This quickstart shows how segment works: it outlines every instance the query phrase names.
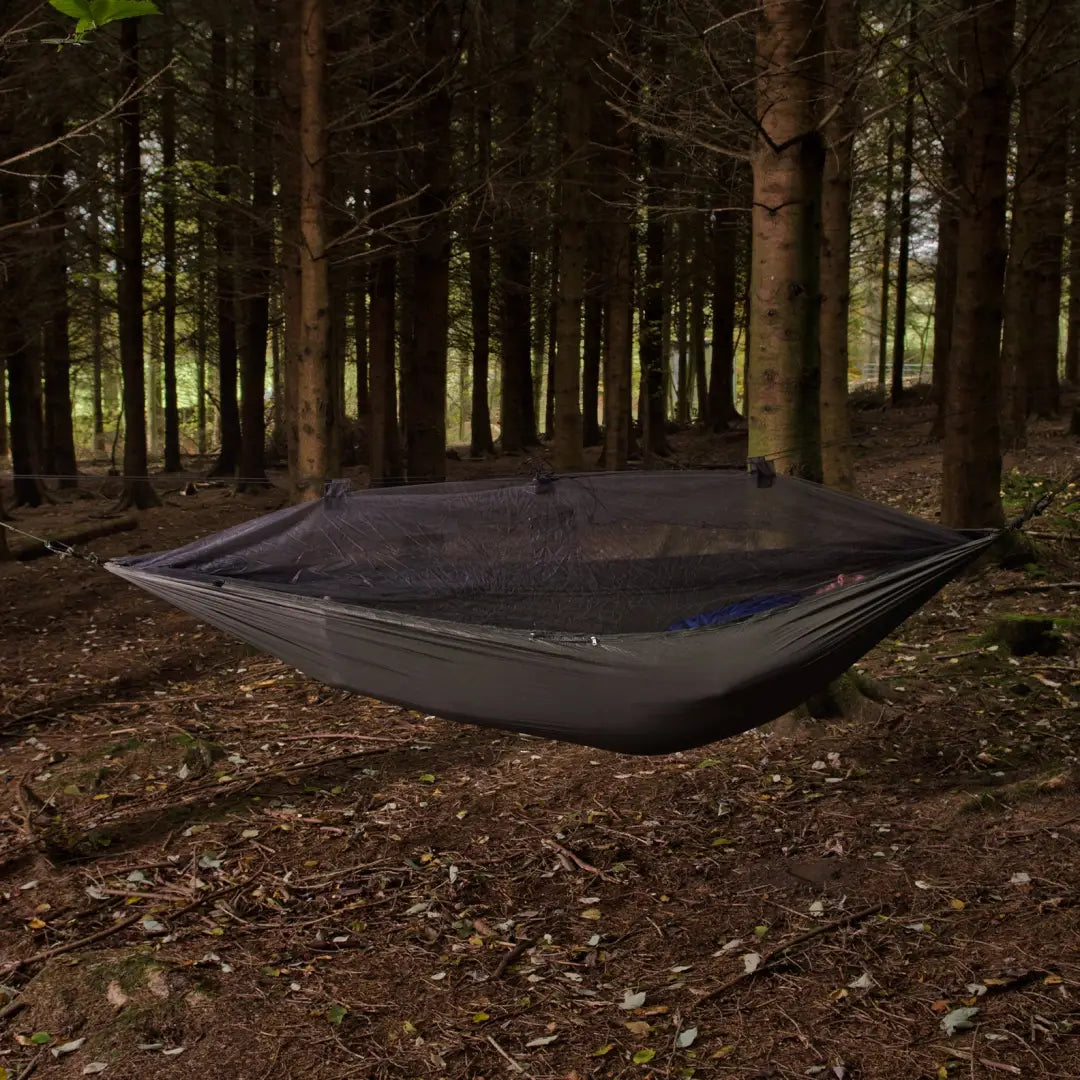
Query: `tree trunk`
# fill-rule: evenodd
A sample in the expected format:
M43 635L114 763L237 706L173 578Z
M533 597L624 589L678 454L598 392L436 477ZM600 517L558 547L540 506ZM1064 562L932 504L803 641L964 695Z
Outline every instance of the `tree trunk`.
M690 290L690 352L695 383L698 421L704 425L709 425L709 390L706 367L705 289L707 278L707 217L705 209L699 206L694 216Z
M914 66L909 64L907 74L907 87L901 171L901 197L899 246L896 289L891 399L894 406L903 398L908 279L911 230L911 194L914 153L914 101L917 90L917 82ZM912 35L909 31L909 45L912 41Z
M244 294L245 315L240 370L242 388L241 445L239 464L240 490L251 490L266 485L265 462L266 426L265 416L266 358L273 256L273 149L266 117L270 105L271 13L267 0L257 0L254 11L252 63L251 174L251 215L249 228L247 279Z
M821 307L820 326L822 478L826 484L849 492L855 487L848 394L850 294L850 260L852 176L852 146L859 123L852 89L857 70L859 41L856 9L848 0L827 0L825 11L826 108L836 109L823 130L827 146L822 201L821 266Z
M603 303L601 270L603 262L604 232L595 198L590 199L591 209L586 226L586 267L582 347L583 351L582 386L583 442L584 447L593 447L602 443L599 419L599 387L602 362ZM602 103L596 103L594 109L603 107Z
M147 385L147 405L146 424L148 432L148 451L151 458L156 459L161 455L163 443L164 427L164 415L162 402L163 372L162 324L159 311L153 308L145 317L149 334Z
M632 415L630 406L633 338L633 281L632 240L636 210L634 134L631 120L614 116L605 104L598 113L602 125L600 143L611 148L606 152L608 209L604 250L606 296L603 337L604 429L603 463L611 471L625 468L630 452ZM640 0L616 0L612 7L615 34L625 40L627 54L632 58L637 52L641 7ZM632 107L638 96L638 82L630 75L625 95L628 105ZM606 61L606 71L618 71L611 61Z
M139 95L132 93L139 79L138 36L139 19L125 19L121 24L120 93L130 95L119 111L122 157L120 192L123 225L120 251L117 299L120 355L123 374L123 408L125 419L123 472L125 477L123 503L127 506L143 509L158 505L159 500L147 477L148 465L145 419L146 411L144 369L141 123Z
M962 176L964 194L959 209L957 289L947 388L941 519L945 525L962 528L996 527L1003 522L1001 495L1000 373L1002 300L1006 255L1005 230L1010 99L1009 78L1012 62L1015 0L964 0L967 19L962 30L961 61L967 80L965 107L961 115L959 138L965 149Z
M41 227L45 249L43 263L45 314L43 333L44 401L44 471L59 477L58 487L75 488L77 468L73 428L73 414L70 378L71 356L69 331L70 309L68 294L68 218L65 176L68 166L68 155L63 143L59 141L53 152L50 172L41 184L42 212ZM63 136L63 122L56 122L51 135L58 140Z
M196 295L195 299L196 311L195 341L196 363L196 433L198 454L203 458L207 453L207 371L208 331L206 286L207 266L205 224L201 217L196 232Z
M213 101L213 155L215 174L214 234L216 253L216 291L218 335L219 407L221 442L219 457L210 475L231 478L237 473L241 444L241 430L237 386L237 333L236 260L233 212L230 203L232 192L231 171L234 167L232 100L227 81L229 49L225 30L216 25L211 34L211 90Z
M1074 29L1075 6L1068 0L1031 0L1027 8L1024 37L1027 47L1020 66L1021 80L1012 220L1005 291L1002 363L1002 438L1005 449L1026 446L1026 422L1030 411L1043 418L1054 416L1059 408L1058 353L1062 282L1062 262L1069 133L1069 117L1061 102L1068 99L1072 74L1060 63L1067 37Z
M878 386L884 390L887 379L889 293L891 276L892 236L892 218L893 172L895 148L895 136L891 116L888 120L885 183L885 199L884 203L880 297L878 375Z
M402 395L406 403L404 428L407 458L406 471L410 482L442 481L446 475L446 401L449 321L449 273L451 246L449 214L452 163L450 74L455 63L454 26L448 0L434 0L427 8L423 24L424 74L417 86L425 101L419 120L421 141L420 170L421 189L415 204L420 223L414 263L415 349L407 380L403 368Z
M675 312L675 332L678 361L677 377L675 381L675 416L680 425L689 425L692 416L691 401L691 366L689 362L689 305L688 264L690 253L690 223L684 215L672 224L676 242L672 246L674 250L668 254L675 257L671 275L672 287L669 303ZM665 349L665 355L670 355Z
M43 465L40 356L33 346L27 314L35 287L33 273L18 275L8 273L0 276L0 351L5 357L7 402L10 407L9 441L13 474L14 505L36 507L45 501L44 489L39 478ZM12 171L0 170L0 258L5 262L26 261L26 252L15 248L13 241L18 233L11 227L31 215L25 179ZM4 411L4 402L0 400L0 411Z
M472 193L469 199L469 227L467 235L469 267L470 310L472 337L472 381L470 419L470 455L477 459L494 453L489 400L489 378L491 331L491 262L492 222L490 191L491 177L492 111L488 21L489 13L487 0L475 0L470 27L471 36L468 55L469 72L473 86L474 123L473 127L475 158Z
M1066 381L1074 388L1080 385L1080 128L1072 133L1071 160L1069 180L1070 202L1070 222L1068 236L1069 249L1068 266L1069 296L1067 310L1067 324L1064 375ZM1074 71L1073 78L1077 92L1074 96L1080 100L1080 74Z
M171 65L173 58L173 16L171 5L165 9L165 49L161 109L163 267L163 305L164 453L164 472L178 472L181 468L176 362L177 264L176 117L176 78Z
M524 189L532 177L533 75L531 60L534 11L531 0L514 0L511 10L514 61L510 68L502 136L499 141L504 158L499 171L505 176L514 205L508 207L499 226L501 237L499 247L501 321L500 447L503 453L518 453L538 443L531 371L531 341L530 296L531 292L530 237L531 212Z
M581 402L581 323L585 292L586 260L586 211L585 188L588 178L592 72L589 21L580 7L564 24L567 35L563 53L567 64L560 90L560 173L558 189L558 279L554 384L553 464L557 470L574 471L583 468L583 420Z
M709 424L714 432L724 432L730 423L738 418L734 396L735 333L737 293L736 270L736 247L738 235L738 223L733 209L723 207L712 214L711 237L712 263L712 317L713 323L712 346L709 382ZM731 202L730 188L726 188L727 202Z
M751 288L751 327L749 439L749 456L771 458L779 472L821 480L819 316L820 312L820 216L825 152L821 135L814 128L814 96L817 91L817 64L822 53L814 21L819 6L812 0L765 0L757 37L757 114L761 127L752 151L754 177Z
M353 284L353 327L355 351L356 383L356 406L358 422L363 432L368 432L370 425L369 361L368 317L367 298L369 276L367 266L361 266L356 269Z
M329 344L329 291L324 202L326 193L326 114L325 91L326 43L323 0L293 0L298 4L300 33L298 82L299 96L299 169L300 227L299 352L296 373L297 444L296 471L291 480L297 502L319 498L332 471L330 453L331 398Z

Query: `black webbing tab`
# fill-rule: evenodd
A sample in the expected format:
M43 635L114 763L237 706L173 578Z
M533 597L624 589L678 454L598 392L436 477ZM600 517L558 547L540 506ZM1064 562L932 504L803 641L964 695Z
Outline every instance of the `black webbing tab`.
M776 470L773 462L763 457L748 458L747 468L750 473L755 476L758 488L766 488L771 487L776 476Z

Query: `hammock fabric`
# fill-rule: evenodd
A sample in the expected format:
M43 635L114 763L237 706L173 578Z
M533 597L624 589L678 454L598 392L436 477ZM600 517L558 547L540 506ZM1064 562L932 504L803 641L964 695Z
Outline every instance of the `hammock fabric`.
M965 534L798 479L720 471L585 473L535 481L497 480L351 492L337 481L319 501L289 507L168 552L111 561L108 570L280 659L319 681L449 719L630 753L657 754L700 746L747 730L787 712L835 679L988 547L997 533Z

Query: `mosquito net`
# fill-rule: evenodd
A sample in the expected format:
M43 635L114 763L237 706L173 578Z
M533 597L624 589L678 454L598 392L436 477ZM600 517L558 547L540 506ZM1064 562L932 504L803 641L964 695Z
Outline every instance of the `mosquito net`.
M795 479L780 476L768 487L743 471L587 473L533 481L516 479L349 492L339 482L323 500L285 509L163 554L121 560L124 564L182 578L238 580L271 589L430 618L556 634L600 634L672 631L728 622L795 603L814 594L945 552L968 541L963 535L894 510Z

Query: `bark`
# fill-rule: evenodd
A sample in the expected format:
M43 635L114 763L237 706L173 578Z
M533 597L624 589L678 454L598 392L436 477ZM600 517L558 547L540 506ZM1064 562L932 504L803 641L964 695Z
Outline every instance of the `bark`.
M1012 42L1016 0L964 0L968 17L962 30L961 61L966 80L966 100L960 123L959 139L965 148L958 239L957 288L947 387L941 518L945 525L963 528L994 527L1003 523L1001 496L1000 372L1002 300L1006 255L1005 234Z
M667 139L653 133L646 139L646 189L645 262L642 286L639 350L644 407L641 416L643 447L646 465L650 464L653 456L668 456L670 452L666 438L664 340L665 284L664 275L666 228L662 207L666 200L667 179L665 172L667 153ZM658 6L654 18L655 35L652 50L652 61L660 71L666 62L665 9Z
M1073 387L1080 385L1080 129L1073 133L1069 184L1070 198L1070 221L1068 237L1069 246L1068 267L1069 296L1067 310L1067 324L1064 369L1065 380ZM1080 77L1074 72L1075 83L1080 88Z
M229 204L232 194L232 173L235 167L235 154L233 146L232 103L227 82L230 49L225 29L216 26L211 32L211 91L213 99L212 141L215 176L214 239L216 251L215 277L218 335L219 409L221 440L219 457L210 475L225 477L235 476L238 467L241 444L241 432L237 385L238 360L237 355L236 241L232 211Z
M899 403L904 393L904 375L908 280L911 231L911 194L914 153L914 102L917 86L914 65L909 65L907 73L907 86L901 170L901 200L899 230L899 246L897 270L891 399L893 404Z
M469 52L469 71L473 85L474 123L473 128L475 157L473 192L470 196L468 241L470 308L472 339L472 378L470 420L470 455L475 458L494 454L489 401L489 377L491 334L491 262L492 218L490 192L491 174L492 113L488 27L488 0L476 0L474 5Z
M197 393L196 409L197 449L201 458L207 454L207 372L208 330L206 284L207 263L204 221L200 218L196 234L196 317L195 338Z
M245 316L241 357L242 413L241 417L240 488L246 490L266 485L265 456L266 432L265 409L266 359L273 251L273 152L266 117L270 101L270 70L271 48L269 29L271 13L265 0L255 4L252 65L251 172L251 215L248 227L249 244L244 295Z
M634 136L631 122L623 116L616 117L606 106L601 109L603 145L608 146L606 171L609 214L604 252L606 296L603 337L604 429L603 461L606 468L613 470L625 468L630 453L632 416L630 407L633 323L633 288L632 237L636 206ZM625 40L627 53L632 56L637 52L637 38L641 9L640 0L617 0L612 9L616 19L614 30ZM632 107L638 95L638 83L631 77L625 96Z
M1058 357L1066 183L1068 160L1069 115L1060 105L1069 93L1070 72L1060 63L1076 9L1068 0L1033 0L1027 7L1024 36L1026 49L1020 68L1020 93L1012 219L1005 293L1002 363L1002 440L1006 450L1025 446L1028 412L1044 418L1057 414L1059 407Z
M361 267L356 270L353 286L353 322L356 376L356 408L358 421L363 431L368 431L370 419L368 318L367 300L368 282L367 267Z
M5 360L7 403L10 407L9 445L13 475L14 505L36 507L45 501L44 489L36 474L41 474L43 465L40 357L34 348L27 313L35 285L32 273L18 275L7 273L0 276L0 352ZM31 215L25 179L12 172L0 171L0 259L5 263L26 260L26 253L16 248L14 242L18 234L11 226ZM4 402L0 400L0 411L4 411Z
M599 385L602 362L603 302L601 277L603 229L598 221L593 200L594 212L590 213L587 225L586 270L582 348L583 352L582 385L583 445L588 448L601 444L599 416Z
M296 371L297 446L296 471L291 480L297 502L319 498L332 471L330 456L331 395L329 345L329 289L324 202L326 193L326 44L324 0L297 0L300 24L298 85L299 97L300 294L299 299L299 353Z
M123 374L123 409L125 420L123 471L125 479L122 502L125 506L143 509L158 505L159 500L147 477L148 468L145 417L146 411L144 371L142 189L140 96L132 94L119 113L122 161L120 184L123 229L120 247L118 292L117 297L120 355ZM122 93L130 92L139 81L138 34L139 19L125 19L121 24L120 88Z
M181 467L179 419L176 373L177 253L176 127L176 75L170 66L173 56L172 26L173 20L171 5L165 9L165 51L161 106L162 190L163 268L163 319L164 439L164 472L178 472Z
M690 290L690 312L689 316L690 356L696 391L698 421L704 424L709 424L709 399L706 366L705 289L707 279L706 266L706 211L699 207L694 216Z
M580 6L565 24L568 36L563 51L567 64L560 92L560 162L558 222L558 279L555 366L553 384L554 413L553 458L555 469L571 471L583 468L583 422L581 402L581 324L584 301L586 265L586 210L585 187L587 182L592 80L589 43L590 26Z
M674 265L672 269L672 289L669 302L675 309L675 332L678 361L677 377L675 381L675 415L679 424L688 425L691 419L692 374L689 359L689 305L688 264L690 253L690 224L685 215L672 225L677 242L673 245ZM671 356L666 349L665 356Z
M449 83L455 61L454 25L448 0L434 0L426 9L423 26L425 72L418 85L425 101L419 120L423 148L420 159L421 189L415 203L421 229L415 249L414 297L416 308L414 354L407 383L403 374L403 397L407 403L405 419L406 471L411 482L442 481L446 475L446 406L449 317L449 272L451 248L449 210L451 190L451 124L452 102Z
M159 311L152 309L146 316L149 340L148 345L147 386L147 411L145 419L148 432L148 451L151 458L158 458L162 451L164 428L164 416L162 403L163 363L162 334L162 325Z
M714 431L722 432L738 417L734 396L735 335L737 291L736 272L737 219L733 211L722 208L712 214L711 233L712 271L712 314L713 326L711 359L709 381L709 424ZM730 192L726 201L731 201Z
M820 216L825 146L814 126L817 59L821 52L814 23L818 5L810 0L765 0L757 36L757 115L761 126L751 154L754 174L749 377L749 456L773 459L778 472L821 480L819 324L820 304Z
M512 8L513 59L508 76L507 98L500 144L504 148L500 170L509 186L509 204L500 223L499 249L501 324L500 330L501 350L500 443L503 453L518 453L538 443L531 371L531 334L530 315L531 273L529 241L531 214L524 188L532 173L531 148L533 120L532 65L530 59L534 15L531 0L514 0Z
M558 347L558 302L559 280L559 239L557 228L553 233L548 253L547 264L548 287L546 295L546 363L544 423L543 431L545 438L549 439L553 437L555 425L555 366Z
M395 362L396 288L397 261L394 247L396 238L394 230L397 170L395 133L389 124L380 124L372 132L371 221L374 247L381 251L370 268L369 341L369 388L370 398L369 467L372 487L401 484L404 480L398 417ZM391 35L393 10L389 0L385 0L374 7L371 19L372 39L377 46ZM383 89L382 71L371 78L371 94L376 100Z
M9 451L9 445L7 415L7 392L6 359L3 346L0 343L0 458L7 458Z
M53 152L49 173L41 185L42 207L41 230L43 234L43 295L45 314L43 331L44 403L44 463L46 472L60 477L58 487L75 488L77 468L73 428L73 414L70 378L71 354L69 330L70 310L67 287L69 255L67 194L64 177L68 167L68 154L62 143ZM57 122L52 129L52 136L59 139L63 134L63 122Z
M299 475L298 454L299 442L297 380L300 362L301 323L300 300L300 172L301 154L299 142L300 122L300 50L296 45L300 32L299 6L292 0L278 6L279 19L277 29L281 58L278 92L280 104L277 150L280 191L280 257L282 265L283 419L288 475Z
M885 181L885 196L883 214L883 228L880 297L878 376L878 386L884 389L887 379L889 294L891 278L892 236L893 213L892 206L893 190L893 174L895 150L895 136L891 116L888 122Z
M849 351L852 148L858 123L851 83L857 68L858 28L855 7L847 0L826 0L825 19L826 108L837 109L823 130L827 148L822 198L820 343L822 476L827 485L851 492L855 486L848 393Z

